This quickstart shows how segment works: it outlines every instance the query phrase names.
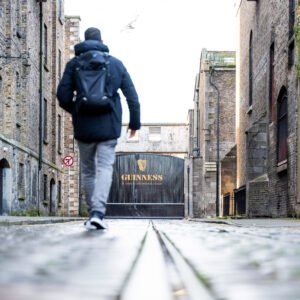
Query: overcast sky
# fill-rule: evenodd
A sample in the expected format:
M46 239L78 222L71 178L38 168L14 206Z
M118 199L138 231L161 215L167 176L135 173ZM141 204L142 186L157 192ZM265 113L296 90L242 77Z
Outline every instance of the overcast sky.
M122 60L133 80L140 98L142 118L142 122L186 122L188 110L193 107L193 93L195 77L199 67L201 49L206 48L210 50L235 50L235 13L234 0L83 0L65 0L65 15L81 15L81 38L83 39L84 30L89 27L97 27L101 30L104 43L110 48L110 54ZM123 101L123 122L128 122L127 106Z

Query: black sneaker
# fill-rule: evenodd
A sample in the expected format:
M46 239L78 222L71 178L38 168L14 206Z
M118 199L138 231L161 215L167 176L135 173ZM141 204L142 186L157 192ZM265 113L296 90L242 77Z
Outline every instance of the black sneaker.
M96 211L94 212L92 212L90 220L89 220L91 225L96 227L96 229L101 230L108 229L108 225L105 221L102 214Z

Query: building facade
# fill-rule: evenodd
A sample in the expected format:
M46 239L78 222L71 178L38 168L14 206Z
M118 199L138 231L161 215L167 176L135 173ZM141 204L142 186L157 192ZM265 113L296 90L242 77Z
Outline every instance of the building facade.
M0 5L0 144L0 214L27 214L54 215L63 214L63 171L64 144L63 135L64 113L58 104L56 97L56 88L63 71L65 46L64 39L65 22L64 15L64 4L62 0L48 1L27 0L5 1L1 0Z
M298 101L297 58L297 52L295 24L296 0L282 1L271 0L251 1L243 0L238 2L238 37L239 41L237 59L238 70L237 75L237 176L237 202L244 201L245 212L249 217L266 216L270 217L291 216L297 213L297 138L298 132L297 119Z
M232 199L233 189L235 186L235 172L232 168L234 161L234 153L233 149L235 145L235 52L225 51L208 51L203 48L201 55L199 72L196 77L195 85L194 108L193 113L190 112L190 141L193 147L189 147L190 151L191 162L193 189L193 211L195 217L203 217L219 215L222 207L222 195L230 193L230 199ZM222 163L226 156L227 160Z
M116 154L129 153L148 153L169 155L178 157L183 159L187 157L188 151L188 125L183 123L145 123L137 133L137 135L133 138L129 139L127 132L128 124L123 124L121 133L116 150Z

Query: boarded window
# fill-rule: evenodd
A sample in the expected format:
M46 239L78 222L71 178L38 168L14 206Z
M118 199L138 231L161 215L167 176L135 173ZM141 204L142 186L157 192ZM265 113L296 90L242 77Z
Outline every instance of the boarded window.
M288 133L288 125L287 120L288 122L287 109L287 92L285 87L283 87L280 93L278 98L277 123L277 162L279 163L284 161L287 159L288 155L287 139Z

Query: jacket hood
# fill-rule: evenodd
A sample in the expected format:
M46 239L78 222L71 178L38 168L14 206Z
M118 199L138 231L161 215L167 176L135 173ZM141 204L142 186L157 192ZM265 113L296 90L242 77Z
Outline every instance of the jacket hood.
M80 55L80 54L88 51L93 50L104 52L109 52L109 48L101 42L96 40L86 40L82 42L75 45L74 50L75 48L75 54L76 56Z

